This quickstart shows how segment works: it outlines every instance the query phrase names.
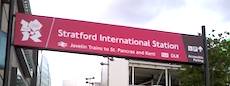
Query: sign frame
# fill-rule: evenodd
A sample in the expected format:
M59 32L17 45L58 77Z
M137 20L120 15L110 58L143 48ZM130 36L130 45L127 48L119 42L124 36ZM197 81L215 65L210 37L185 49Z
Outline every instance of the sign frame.
M106 56L110 56L122 58L134 59L169 62L199 64L204 64L204 53L203 48L204 48L202 36L189 35L176 33L145 29L132 27L115 25L98 23L85 21L74 20L58 18L41 16L27 14L17 13L16 16L16 21L15 32L14 45L19 47L23 47L41 49L57 51L76 53L94 55Z

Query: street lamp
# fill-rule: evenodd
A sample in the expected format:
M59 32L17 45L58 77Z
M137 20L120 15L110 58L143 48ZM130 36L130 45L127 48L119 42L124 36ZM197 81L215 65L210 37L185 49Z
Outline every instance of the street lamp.
M103 67L103 65L107 65L108 66L107 71L107 86L109 86L109 61L114 61L113 57L111 57L103 56L103 57L108 59L107 62L107 63L100 62L102 63L100 63Z
M94 83L90 81L93 79L95 79L95 77L90 77L92 78L86 78L87 82L86 80L87 85L88 83L89 85L90 86L91 83L92 85L93 86L94 84Z

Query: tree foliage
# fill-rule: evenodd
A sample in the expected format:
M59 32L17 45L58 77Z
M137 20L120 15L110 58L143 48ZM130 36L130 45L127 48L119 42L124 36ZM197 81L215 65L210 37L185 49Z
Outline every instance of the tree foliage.
M207 38L207 44L208 52L209 64L210 82L210 86L225 86L230 84L230 41L226 38L229 36L229 32L226 32L215 35L215 30L213 30L209 35ZM183 67L187 70L181 71L180 75L182 77L180 78L181 82L181 86L204 86L205 81L204 76L204 65L185 65L181 66Z

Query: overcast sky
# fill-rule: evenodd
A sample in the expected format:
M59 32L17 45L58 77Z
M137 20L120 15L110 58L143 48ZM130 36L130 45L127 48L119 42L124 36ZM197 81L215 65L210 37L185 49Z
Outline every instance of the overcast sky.
M119 25L135 27L172 32L187 34L197 35L197 33L201 33L201 26L204 25L206 26L206 32L210 33L213 28L219 32L229 31L230 25L230 10L229 12L230 4L230 0L30 0L32 12L32 14L39 15L55 17L72 19L89 21L96 22ZM62 80L65 79L78 79L84 83L85 83L85 78L87 77L96 76L96 81L100 81L100 73L101 67L99 63L101 62L103 58L98 56L93 56L74 54L55 52L48 51L44 51L43 54L48 57L52 79L52 86L61 86Z

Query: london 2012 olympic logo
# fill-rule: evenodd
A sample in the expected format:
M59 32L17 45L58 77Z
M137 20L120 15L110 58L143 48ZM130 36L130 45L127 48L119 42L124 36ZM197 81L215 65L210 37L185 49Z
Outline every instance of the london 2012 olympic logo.
M29 37L32 41L37 42L42 42L39 38L43 36L41 35L40 31L42 27L42 24L36 19L33 20L29 22L25 21L27 20L22 19L20 23L21 23L22 26L20 30L23 35L22 40L23 41L28 41L29 39Z

